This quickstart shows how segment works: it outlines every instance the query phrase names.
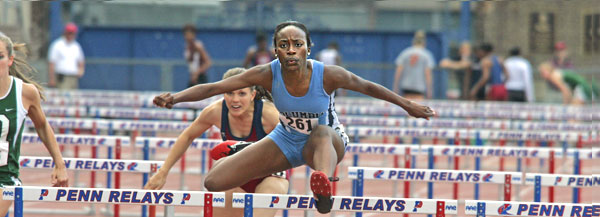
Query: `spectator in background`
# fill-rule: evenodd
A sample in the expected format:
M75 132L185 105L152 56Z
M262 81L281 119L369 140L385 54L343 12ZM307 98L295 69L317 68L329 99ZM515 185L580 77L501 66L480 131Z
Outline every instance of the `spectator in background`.
M188 88L197 84L207 83L208 82L206 73L208 69L212 64L211 58L207 52L201 41L196 39L196 29L192 24L188 24L183 27L183 32L185 41L185 45L184 56L189 65L190 78Z
M488 85L487 95L486 99L489 100L499 101L503 101L507 100L508 94L504 82L508 79L508 75L504 68L502 59L497 56L493 54L493 46L488 43L482 43L477 51L477 56L480 60L481 72L481 77L474 85L471 89L469 94L471 99L476 99L479 91L486 89L486 85ZM504 73L504 79L501 77Z
M78 89L79 78L80 78L84 75L85 67L85 60L84 53L79 43L75 39L79 28L73 23L68 23L65 27L63 36L52 42L49 48L48 55L48 59L49 63L48 67L49 79L49 87L57 87L60 89Z
M431 98L433 93L432 80L432 68L434 67L435 61L431 52L425 48L426 40L426 36L424 31L419 30L415 34L413 40L413 46L409 47L402 51L395 61L397 67L393 87L393 91L398 93L401 88L404 97L415 99Z
M533 102L534 100L532 68L530 62L526 59L520 56L520 47L515 47L510 50L509 54L509 58L505 59L504 66L509 76L507 77L509 78L506 82L506 88L508 92L508 101L525 102Z
M268 49L267 45L266 36L260 32L256 37L256 45L251 46L248 50L243 64L244 68L249 68L254 66L268 63L275 59L274 53L274 49Z
M592 100L600 94L600 87L592 81L587 81L584 77L566 69L555 68L552 63L545 62L545 63L540 64L539 69L541 77L549 84L552 89L560 91L563 96L563 104L583 104L587 102L592 102Z
M339 48L337 42L333 41L328 44L327 48L321 51L317 54L317 60L318 60L322 62L326 65L341 65L341 60L342 62L341 56L339 53Z
M567 47L565 42L560 41L556 43L554 47L554 55L551 61L554 67L561 69L572 69L575 67L574 66L569 55Z
M444 59L440 62L440 67L446 69L453 70L456 75L459 88L461 92L459 97L462 99L468 99L468 92L470 88L470 81L467 75L467 73L473 61L471 44L467 41L461 43L460 47L458 50L458 54L450 56L450 58Z
M336 65L340 66L342 61L341 55L340 55L339 51L339 47L337 43L338 42L333 41L328 44L328 45L326 49L324 49L317 54L317 60L323 62L324 65ZM345 89L335 90L335 95L337 96L339 95L344 96L348 95Z

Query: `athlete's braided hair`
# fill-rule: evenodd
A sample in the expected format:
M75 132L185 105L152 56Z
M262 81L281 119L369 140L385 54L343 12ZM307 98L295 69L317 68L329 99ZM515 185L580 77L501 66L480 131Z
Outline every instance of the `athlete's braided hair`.
M269 92L261 86L256 85L251 87L252 90L256 90L257 92L256 96L255 96L254 100L259 100L264 99L268 100L272 102L273 101L271 93ZM243 73L246 69L239 67L235 67L237 68L232 68L227 71L226 72L223 76L223 80L224 79Z
M277 43L276 38L277 34L284 28L288 26L294 26L301 29L306 35L306 44L309 48L313 46L310 36L310 34L306 26L303 24L297 21L293 21L289 20L291 21L286 21L281 23L277 25L273 36L273 46L276 47L277 47Z

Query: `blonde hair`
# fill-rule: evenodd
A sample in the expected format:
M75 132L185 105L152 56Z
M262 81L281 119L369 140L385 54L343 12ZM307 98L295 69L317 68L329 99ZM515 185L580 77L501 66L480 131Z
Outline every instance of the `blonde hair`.
M413 40L413 45L425 45L426 37L426 35L424 31L423 30L419 30L415 32Z
M545 78L550 77L555 69L552 63L547 61L542 63L538 66L538 67L540 74L543 78Z
M46 100L43 94L43 87L32 78L31 74L37 71L27 63L25 59L27 55L27 50L24 43L13 43L11 39L6 35L0 31L0 40L6 45L6 49L8 52L8 57L14 57L13 64L9 68L9 75L16 77L22 80L26 83L33 84L38 91L42 100ZM23 58L16 55L15 51L18 51L23 54Z
M540 69L549 70L547 71L552 72L554 70L554 66L549 62L548 61L541 63L539 66Z
M257 95L255 96L255 100L265 99L271 101L273 101L272 96L268 91L261 86L252 86L251 89L257 91ZM246 71L246 69L240 67L236 67L228 70L224 73L223 78L224 79L226 79L233 76L238 75Z

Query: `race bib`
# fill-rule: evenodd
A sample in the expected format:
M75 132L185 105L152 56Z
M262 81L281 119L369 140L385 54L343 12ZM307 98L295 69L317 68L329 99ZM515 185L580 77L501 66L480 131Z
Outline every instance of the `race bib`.
M310 134L313 128L317 126L318 126L318 118L298 118L290 117L280 114L279 118L281 122L285 127L289 131L290 128L304 134Z
M9 150L9 143L5 141L0 141L0 166L4 166L7 165L8 156Z

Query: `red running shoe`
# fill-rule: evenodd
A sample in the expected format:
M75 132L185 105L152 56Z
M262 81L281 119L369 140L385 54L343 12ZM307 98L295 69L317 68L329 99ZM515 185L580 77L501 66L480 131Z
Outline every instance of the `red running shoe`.
M318 212L322 214L325 214L330 212L332 208L332 201L331 184L327 175L322 172L318 171L314 171L311 176L310 183L313 194L316 200L316 204Z

